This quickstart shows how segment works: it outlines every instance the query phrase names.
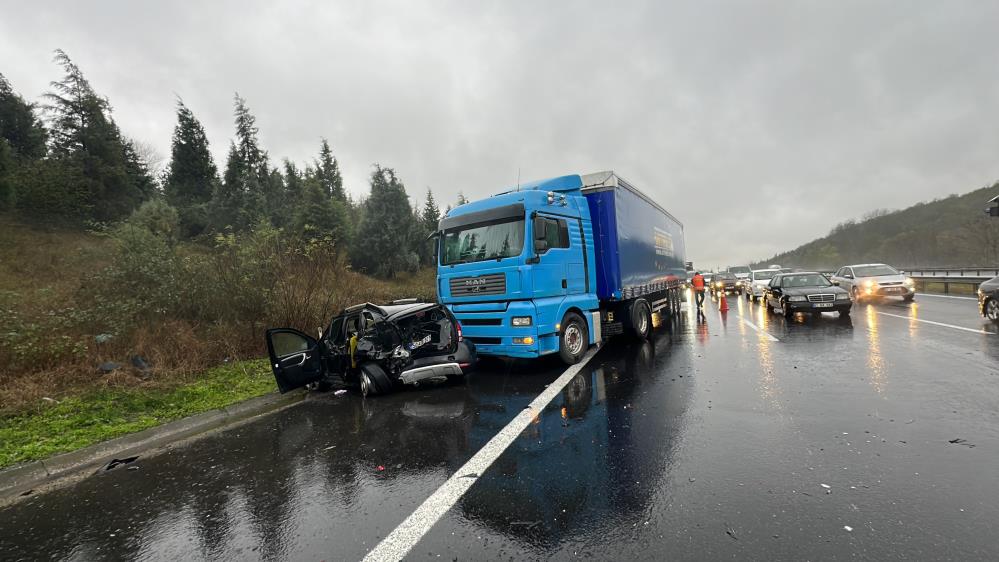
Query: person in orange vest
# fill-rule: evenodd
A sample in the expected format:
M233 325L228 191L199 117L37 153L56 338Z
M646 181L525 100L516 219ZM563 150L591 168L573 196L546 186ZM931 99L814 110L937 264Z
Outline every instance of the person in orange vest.
M696 305L698 310L702 309L703 304L705 297L705 280L701 273L698 270L691 279L691 284L695 294L696 300Z

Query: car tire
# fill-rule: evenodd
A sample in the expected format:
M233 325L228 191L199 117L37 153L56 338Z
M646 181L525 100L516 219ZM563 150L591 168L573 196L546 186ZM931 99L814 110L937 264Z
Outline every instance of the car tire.
M391 380L385 372L378 364L370 363L365 363L360 366L358 376L361 386L361 393L364 397L387 393L391 391L393 386Z
M999 324L999 299L992 297L987 300L985 304L985 313L986 317L994 323Z
M639 340L643 341L648 339L652 329L651 309L647 301L643 299L638 299L632 303L630 323L632 335Z
M569 312L563 318L559 335L559 354L563 362L569 365L577 364L586 352L589 345L587 324L577 313Z
M794 314L787 302L782 300L781 305L780 313L786 318L791 318Z
M842 318L846 318L850 316L851 311L849 310L843 310L839 311L839 317Z
M913 302L914 300L914 294L911 294L903 296L903 301L906 302Z

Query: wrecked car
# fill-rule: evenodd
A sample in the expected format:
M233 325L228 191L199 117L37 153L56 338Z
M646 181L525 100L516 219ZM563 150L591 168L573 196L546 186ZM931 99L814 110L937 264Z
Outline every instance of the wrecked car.
M335 317L317 339L291 328L269 329L266 333L269 358L280 392L284 393L306 385L326 391L338 383L357 387L364 396L387 393L402 385L416 385L424 382L460 379L476 360L475 344L463 340L459 323L444 305L405 299L386 305L364 303L349 307Z

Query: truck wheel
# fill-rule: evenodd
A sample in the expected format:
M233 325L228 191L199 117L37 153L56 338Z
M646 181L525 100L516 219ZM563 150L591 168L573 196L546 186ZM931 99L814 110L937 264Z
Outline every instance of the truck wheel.
M643 299L639 299L634 301L631 307L631 330L634 336L640 340L645 340L649 337L652 327L651 314L651 310L647 301Z
M390 392L392 389L392 383L385 371L378 365L374 363L365 363L360 366L359 375L362 396L366 397Z
M575 364L579 361L588 349L588 330L585 321L577 314L570 312L564 316L561 326L561 332L559 336L559 353L561 358L565 363L570 365Z

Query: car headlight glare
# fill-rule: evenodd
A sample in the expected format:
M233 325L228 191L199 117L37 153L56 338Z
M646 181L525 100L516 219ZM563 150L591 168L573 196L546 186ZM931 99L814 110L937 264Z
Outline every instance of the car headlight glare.
M724 283L722 282L717 282L715 286L719 288L724 287Z
M836 300L849 300L851 296L847 293L838 293L836 296Z
M519 327L528 326L532 326L532 317L526 316L528 317L512 317L512 326Z
M904 282L905 285L911 287L915 285L915 281L911 278L906 278Z
M792 302L800 302L805 301L807 300L805 296L791 296L787 299Z

